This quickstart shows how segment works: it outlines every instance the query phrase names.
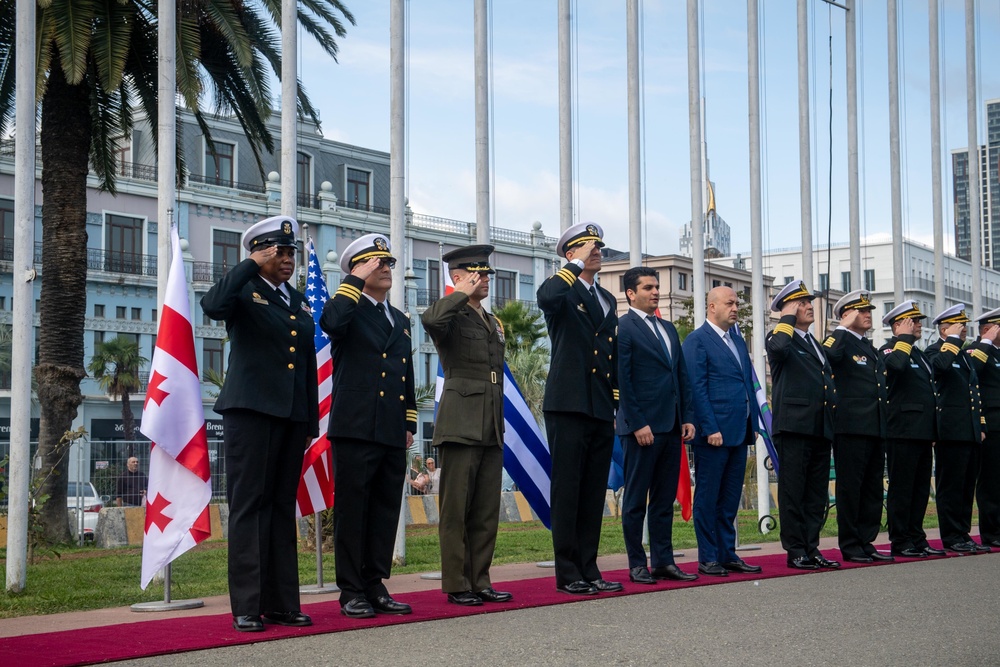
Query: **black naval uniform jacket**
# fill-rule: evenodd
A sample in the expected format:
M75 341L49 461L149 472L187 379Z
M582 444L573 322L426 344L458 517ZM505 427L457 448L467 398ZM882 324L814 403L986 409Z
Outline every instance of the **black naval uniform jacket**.
M969 354L968 358L978 377L982 414L987 432L995 435L1000 433L1000 350L990 342L977 339L975 346L968 349Z
M395 323L390 334L380 320L387 319L362 292L364 280L348 274L332 298L327 301L320 322L321 329L330 337L333 366L331 409L328 435L329 439L344 438L374 442L393 447L406 448L406 431L416 434L417 415L411 354L412 346L409 320L402 312L386 303Z
M615 296L597 284L597 291L610 307L607 316L578 279L583 270L570 261L555 274L544 281L537 291L537 302L544 315L551 341L552 351L550 369L544 396L543 411L583 413L599 420L610 422L614 420L618 402L617 353L617 337L618 321Z
M829 363L820 359L810 343L794 331L795 315L784 315L778 325L767 335L765 344L772 375L772 405L774 433L791 433L833 440L834 432L834 415L837 398L832 371Z
M435 421L434 444L451 443L479 446L498 445L502 447L504 442L503 400L504 374L503 370L505 343L502 325L494 315L485 312L487 321L468 305L469 297L462 292L456 291L439 299L422 314L422 322L437 347L445 377L443 391Z
M980 443L983 431L978 379L967 354L962 352L962 340L956 336L949 336L947 340L940 340L927 348L926 355L934 372L939 399L938 422L939 440Z
M225 383L215 404L215 411L221 413L231 409L249 409L269 416L307 423L307 435L318 436L318 404L317 365L314 344L314 320L302 294L289 285L290 305L286 305L282 299L259 274L259 267L253 259L246 259L236 266L208 291L202 300L202 311L212 319L225 320L231 349Z
M888 433L890 438L929 441L937 441L937 392L930 363L924 354L915 344L916 338L910 334L901 334L887 341L880 349L887 371L888 401Z
M887 400L886 369L882 358L867 337L859 338L848 329L836 329L822 344L835 378L837 389L834 429L836 434L847 434L886 438Z

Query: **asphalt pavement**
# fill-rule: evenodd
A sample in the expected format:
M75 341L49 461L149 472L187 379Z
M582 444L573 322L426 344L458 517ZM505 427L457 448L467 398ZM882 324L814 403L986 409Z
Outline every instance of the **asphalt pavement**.
M483 615L291 639L115 663L135 667L285 665L412 666L416 667L504 665L667 665L814 666L836 665L985 667L1000 664L1000 554L989 554L692 588Z

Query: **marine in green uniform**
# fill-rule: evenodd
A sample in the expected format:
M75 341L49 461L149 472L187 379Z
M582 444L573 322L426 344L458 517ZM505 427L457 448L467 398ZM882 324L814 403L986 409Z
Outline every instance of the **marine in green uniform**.
M492 586L489 573L495 546L499 515L503 453L503 369L505 344L502 323L483 308L482 302L488 295L491 275L495 273L488 263L493 245L473 245L451 251L443 257L456 290L438 300L422 314L422 323L437 347L445 378L434 429L434 445L439 447L441 462L439 528L442 569L442 588L451 603L468 606L480 605L484 602L505 602L513 599L510 593L496 591Z

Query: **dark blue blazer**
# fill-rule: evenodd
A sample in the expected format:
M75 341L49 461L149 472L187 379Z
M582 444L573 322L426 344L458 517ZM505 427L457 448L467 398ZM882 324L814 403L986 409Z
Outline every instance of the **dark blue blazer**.
M696 434L693 445L708 445L707 436L721 432L724 446L737 446L745 443L748 411L751 416L756 414L756 399L753 386L751 362L743 337L729 332L742 362L742 368L726 344L709 323L705 322L702 326L688 335L683 344L683 352L692 387Z
M619 318L618 337L618 369L619 405L616 421L617 435L628 435L648 425L654 433L668 433L679 428L679 423L693 423L694 419L689 381L681 346L676 330L670 322L660 319L660 323L668 334L673 363L669 363L659 341L647 323L631 310Z

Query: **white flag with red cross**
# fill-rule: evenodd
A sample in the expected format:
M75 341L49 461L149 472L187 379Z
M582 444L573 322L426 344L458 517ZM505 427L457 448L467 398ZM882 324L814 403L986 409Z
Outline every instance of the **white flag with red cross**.
M145 532L142 556L141 588L145 589L157 571L211 535L208 505L212 495L207 440L187 285L177 229L171 229L172 255L164 303L162 309L140 429L152 442L145 510Z

